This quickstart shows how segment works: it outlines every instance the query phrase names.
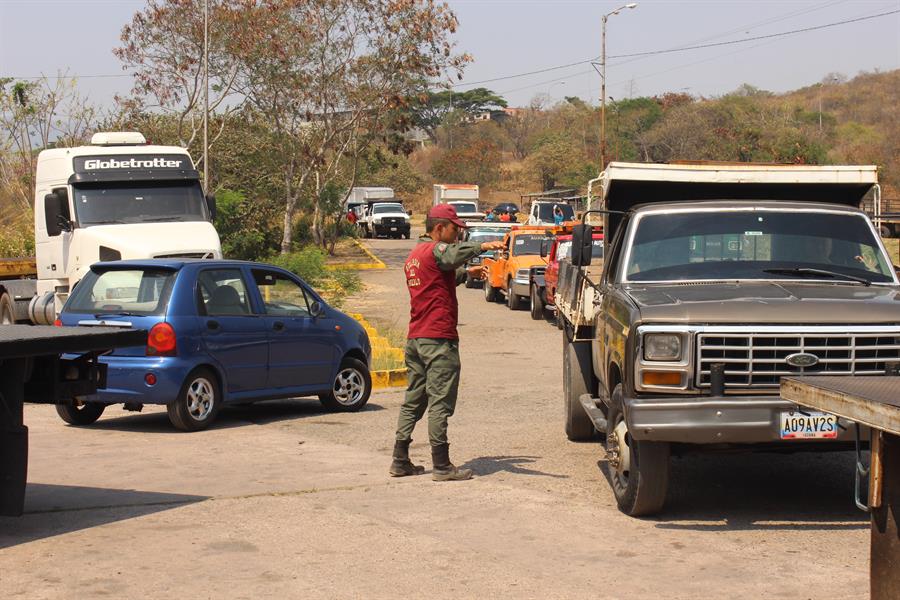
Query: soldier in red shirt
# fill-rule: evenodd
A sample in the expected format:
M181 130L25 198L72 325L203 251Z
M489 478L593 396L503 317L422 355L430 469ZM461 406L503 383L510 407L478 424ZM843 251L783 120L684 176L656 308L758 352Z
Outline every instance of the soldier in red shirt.
M460 372L457 325L458 313L456 286L465 281L467 273L478 280L483 274L481 265L467 270L463 266L467 260L485 251L502 248L502 242L457 242L460 229L467 227L450 204L440 204L429 211L426 220L426 233L406 260L404 270L410 296L411 312L409 330L405 351L405 361L408 371L408 386L399 417L392 463L389 471L392 476L416 475L425 472L423 467L411 463L408 452L414 427L427 411L429 435L432 450L433 478L436 482L471 479L472 470L456 468L450 461L446 422L455 410Z

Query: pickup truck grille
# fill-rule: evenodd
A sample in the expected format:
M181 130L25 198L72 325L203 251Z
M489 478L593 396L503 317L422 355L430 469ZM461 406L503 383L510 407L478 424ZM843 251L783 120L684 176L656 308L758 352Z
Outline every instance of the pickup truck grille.
M834 333L780 333L697 333L697 385L701 388L710 388L710 366L716 363L724 363L726 392L737 393L746 390L777 390L782 376L805 374L850 375L884 375L886 362L900 361L900 332ZM809 353L819 358L817 364L809 367L796 367L787 363L786 358L795 353Z
M400 217L386 217L382 219L382 225L391 226L405 225L406 222L404 218Z
M544 275L546 271L546 267L544 266L540 266L542 267L533 267L533 271L534 275L539 276L540 276Z

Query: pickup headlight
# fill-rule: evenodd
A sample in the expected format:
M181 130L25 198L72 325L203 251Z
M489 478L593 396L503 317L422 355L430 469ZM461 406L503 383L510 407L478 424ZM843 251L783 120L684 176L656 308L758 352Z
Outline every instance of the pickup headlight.
M378 217L379 218L373 218L373 224L378 224L378 225L382 224L382 218Z
M481 264L483 258L479 255L474 257L470 260L470 264L475 265Z
M519 269L516 273L516 277L514 278L521 280L529 280L530 278L530 269Z
M644 359L648 361L663 361L672 362L681 360L682 356L682 336L675 334L647 334L644 338Z

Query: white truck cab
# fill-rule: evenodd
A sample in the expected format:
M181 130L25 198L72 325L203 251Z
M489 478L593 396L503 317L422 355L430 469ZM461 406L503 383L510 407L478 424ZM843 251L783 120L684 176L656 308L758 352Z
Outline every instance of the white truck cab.
M471 221L482 221L485 215L481 211L478 204L479 198L479 186L472 184L434 184L433 206L443 203L452 205L461 219Z
M36 323L52 323L69 293L94 262L160 257L222 258L221 244L213 223L215 200L204 195L197 172L187 151L181 147L148 145L140 132L108 132L94 134L89 146L43 150L38 156L34 210L36 264L37 268L36 294L29 308L29 317Z

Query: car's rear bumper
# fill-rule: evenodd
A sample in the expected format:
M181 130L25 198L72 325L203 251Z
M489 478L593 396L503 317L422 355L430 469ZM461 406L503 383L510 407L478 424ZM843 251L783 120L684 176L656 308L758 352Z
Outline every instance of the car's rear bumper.
M795 445L813 442L852 442L856 434L851 423L843 419L839 419L840 428L836 439L818 439L810 440L798 439L782 440L780 435L781 415L782 411L798 411L798 406L777 396L743 396L703 397L682 396L665 398L626 398L624 402L629 433L637 440L663 441L702 444L737 443L737 444L779 442L789 445Z
M96 394L84 397L83 400L107 404L126 403L153 404L168 404L176 399L186 377L196 365L177 357L136 357L112 356L101 357L100 361L108 365L106 388L99 389ZM153 386L146 383L146 374L154 374L156 382Z

